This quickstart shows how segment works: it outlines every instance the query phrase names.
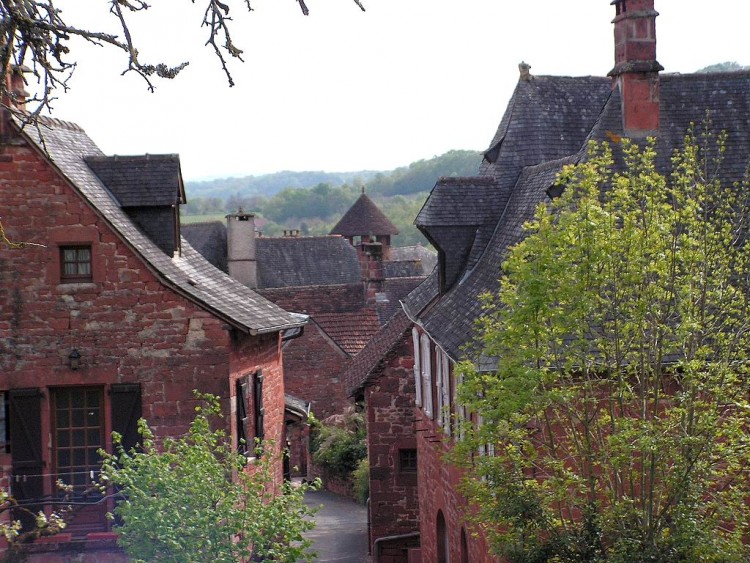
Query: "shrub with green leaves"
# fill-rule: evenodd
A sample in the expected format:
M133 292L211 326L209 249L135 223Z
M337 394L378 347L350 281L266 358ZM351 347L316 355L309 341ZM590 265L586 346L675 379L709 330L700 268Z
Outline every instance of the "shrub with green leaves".
M120 446L116 455L101 452L103 458L101 486L118 490L122 498L110 516L116 520L114 528L119 534L118 543L134 561L188 563L208 562L235 563L239 561L270 560L282 562L313 561L313 556L308 550L310 542L301 535L314 526L310 511L303 503L304 486L298 488L286 483L275 483L270 454L251 460L234 451L224 430L212 429L211 420L222 420L218 397L197 394L204 404L196 408L196 416L185 436L158 441L144 419L139 422L142 449L125 452ZM263 451L270 452L274 448L266 447Z
M311 425L312 436L311 447L314 462L338 477L349 479L352 473L358 467L358 463L367 456L366 433L366 426L363 414L350 409L340 416L341 420L339 424L328 424L316 422Z

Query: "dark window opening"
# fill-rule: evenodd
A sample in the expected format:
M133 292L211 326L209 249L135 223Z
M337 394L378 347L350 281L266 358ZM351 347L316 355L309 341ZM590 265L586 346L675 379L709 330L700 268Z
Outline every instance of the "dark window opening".
M91 246L64 246L60 248L61 272L61 283L84 283L93 281L92 273Z
M248 377L246 376L236 381L236 418L237 440L237 451L242 454L246 454L253 449L254 444L248 444L248 425L249 419L247 415L247 409L246 405L248 394Z
M417 449L399 449L399 471L412 473L413 472L417 472Z
M8 396L8 392L0 392L0 452L10 453L10 429L8 413L9 413Z

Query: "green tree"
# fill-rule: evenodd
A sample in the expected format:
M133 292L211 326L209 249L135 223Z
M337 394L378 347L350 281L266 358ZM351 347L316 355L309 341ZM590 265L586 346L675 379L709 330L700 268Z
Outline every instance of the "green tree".
M300 560L311 561L314 556L307 551L310 542L301 535L314 526L310 511L301 501L306 488L274 483L271 456L260 456L251 461L232 449L224 431L211 429L211 419L222 420L217 397L199 394L206 406L196 408L196 416L187 433L181 438L166 438L159 444L144 420L140 421L142 450L126 452L120 447L116 455L100 452L103 457L101 481L104 488L117 488L122 498L111 516L116 519L115 530L119 533L118 542L134 560L152 562L234 562L265 559L294 563Z
M724 186L713 173L720 168L725 138L691 132L673 157L670 175L657 172L655 142L639 147L624 140L622 146L592 145L587 162L565 168L558 179L565 192L549 206L539 206L526 238L509 252L498 294L486 296L477 352L499 359L496 373L479 373L468 360L461 365L464 381L459 395L481 424L472 424L453 458L469 459L466 491L477 507L476 517L489 533L494 549L512 561L748 561L750 552L743 542L749 532L750 464L748 359L750 355L747 220L749 216L748 184Z

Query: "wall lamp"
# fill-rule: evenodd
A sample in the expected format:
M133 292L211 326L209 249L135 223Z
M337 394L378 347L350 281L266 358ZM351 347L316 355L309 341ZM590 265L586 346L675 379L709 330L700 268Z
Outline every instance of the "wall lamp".
M70 353L68 357L70 369L75 370L79 369L80 363L81 355L79 351L74 348Z

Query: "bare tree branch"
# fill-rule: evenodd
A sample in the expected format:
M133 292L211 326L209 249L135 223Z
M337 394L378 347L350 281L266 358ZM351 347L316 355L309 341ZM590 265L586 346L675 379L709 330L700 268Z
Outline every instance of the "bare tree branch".
M187 61L174 65L157 62L152 64L142 62L136 40L131 34L130 17L148 10L149 6L145 0L106 0L110 6L110 12L117 21L120 33L114 34L95 29L88 29L68 24L63 18L62 10L56 7L53 0L0 0L0 96L2 103L26 123L36 123L41 111L51 111L57 90L68 91L70 78L78 63L72 54L69 45L72 38L77 37L99 46L109 46L126 54L127 63L123 73L133 72L143 78L149 90L154 90L153 77L173 78L188 65ZM233 2L242 3L247 11L253 11L249 0L203 0L206 4L202 25L208 28L207 46L212 48L231 87L234 82L227 62L234 58L243 61L243 51L233 43L230 31L230 7ZM30 73L40 86L38 92L32 95L26 92L27 81L23 72ZM310 14L304 0L298 0L304 16ZM364 11L361 0L353 0L357 6Z

